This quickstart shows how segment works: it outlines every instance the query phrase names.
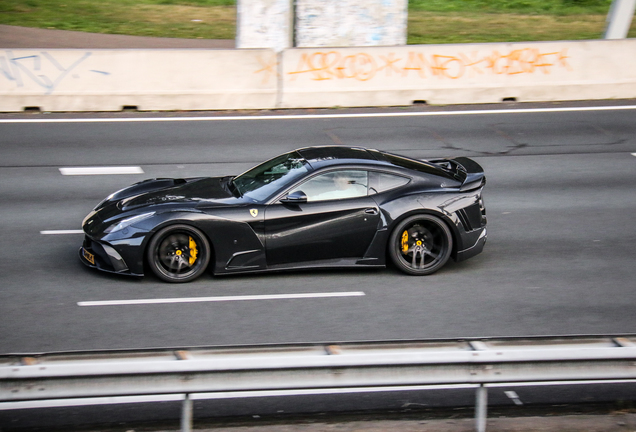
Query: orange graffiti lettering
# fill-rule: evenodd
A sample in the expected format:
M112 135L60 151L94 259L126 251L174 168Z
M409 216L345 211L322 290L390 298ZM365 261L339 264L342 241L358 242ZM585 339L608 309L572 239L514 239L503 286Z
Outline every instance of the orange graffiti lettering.
M380 55L379 57L384 61L384 65L378 69L378 73L379 72L386 69L386 76L392 76L392 72L399 73L402 71L398 66L394 65L402 59L400 58L394 59L395 53L391 53L387 56Z
M302 54L297 67L295 71L289 72L290 75L295 75L309 73L312 75L312 80L351 79L356 79L362 81L366 81L373 78L378 69L375 59L371 56L365 53L360 53L343 57L338 51L325 52L315 52L310 55Z
M420 53L418 54L414 52L409 52L409 58L406 65L403 68L402 76L406 77L408 73L412 70L417 71L420 78L426 78L425 69L426 64L426 60L424 59L424 55Z
M258 60L262 67L253 73L258 73L265 72L262 83L265 84L269 81L270 76L274 76L274 77L278 76L277 67L278 64L276 58L265 60L261 57L259 57Z
M434 75L448 78L453 79L457 79L463 76L465 67L464 63L458 57L449 56L433 55L433 64L431 67Z
M535 48L519 48L501 54L497 49L483 55L476 51L469 54L461 53L455 55L427 54L411 50L405 58L398 57L394 52L375 56L365 52L361 52L344 56L337 50L326 52L319 51L308 53L302 53L295 70L288 72L293 81L298 75L308 74L311 80L319 81L326 80L345 80L352 79L360 81L368 81L384 70L386 77L399 78L408 78L414 70L419 78L424 79L431 77L455 80L471 76L488 74L513 76L523 74L533 74L539 72L549 74L557 68L573 70L568 61L567 49L551 52L543 52ZM267 67L256 72L272 69Z

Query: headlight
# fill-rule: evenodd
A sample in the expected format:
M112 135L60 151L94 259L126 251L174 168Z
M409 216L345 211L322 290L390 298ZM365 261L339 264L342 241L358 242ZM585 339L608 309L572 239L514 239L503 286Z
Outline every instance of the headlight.
M83 219L82 224L82 228L90 218L96 214L96 212L97 211L93 210Z
M117 223L110 226L103 231L108 234L119 231L128 227L134 224L152 216L156 213L154 212L147 213L141 214L126 218L122 220Z

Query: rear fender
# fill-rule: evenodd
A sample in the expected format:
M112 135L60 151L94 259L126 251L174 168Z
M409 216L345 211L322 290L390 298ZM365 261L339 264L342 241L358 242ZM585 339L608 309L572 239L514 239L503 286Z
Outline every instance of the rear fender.
M457 212L468 207L480 203L482 187L465 193L434 193L416 194L398 198L382 205L383 212L387 225L389 236L395 225L406 218L418 214L426 214L438 217L448 226L453 237L453 244L452 257L456 260L457 252L465 249L467 243L473 244L471 235L467 232L466 221L461 219Z
M386 239L388 239L395 226L403 220L411 216L419 214L426 214L437 217L445 223L450 229L453 239L453 254L455 254L458 247L462 246L461 238L458 227L461 223L456 214L447 211L443 205L444 201L449 199L448 194L442 193L424 194L410 195L398 198L392 202L383 204L382 208L387 224L387 234Z

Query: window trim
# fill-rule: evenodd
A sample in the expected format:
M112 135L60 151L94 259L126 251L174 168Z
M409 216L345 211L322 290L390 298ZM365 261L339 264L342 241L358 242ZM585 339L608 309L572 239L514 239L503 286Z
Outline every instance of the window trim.
M394 173L396 172L385 171L387 170L369 169L369 174L373 173L380 174L385 174L394 176L402 178L407 180L407 182L401 185L396 186L389 189L384 190L380 192L371 186L371 175L369 175L369 182L368 189L369 191L373 190L376 191L367 195L372 196L377 195L394 190L398 188L406 186L413 181L413 177L407 175L399 174Z
M266 204L269 205L279 203L282 198L301 185L313 179L318 176L331 173L338 171L365 171L367 174L367 182L369 182L369 175L372 170L367 168L349 167L344 167L340 166L336 167L330 168L313 173L299 182L292 185ZM367 194L361 196L344 198L328 199L317 201L309 201L306 203L321 203L333 201L339 201L344 200L357 199L371 196L369 193L369 186L367 183Z

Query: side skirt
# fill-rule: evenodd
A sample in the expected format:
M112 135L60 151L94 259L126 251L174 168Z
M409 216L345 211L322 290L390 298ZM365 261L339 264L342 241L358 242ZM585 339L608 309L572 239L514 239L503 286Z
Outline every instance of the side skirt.
M247 274L275 272L294 270L328 269L351 268L385 268L385 263L379 263L377 259L351 258L346 259L341 259L323 260L297 263L281 264L258 269L238 269L229 272L215 273L215 275L222 276L236 274Z

